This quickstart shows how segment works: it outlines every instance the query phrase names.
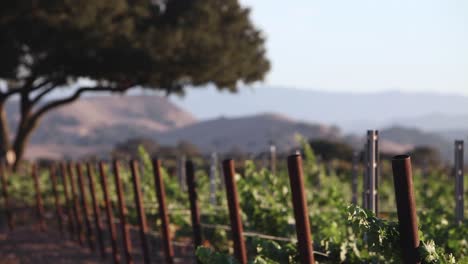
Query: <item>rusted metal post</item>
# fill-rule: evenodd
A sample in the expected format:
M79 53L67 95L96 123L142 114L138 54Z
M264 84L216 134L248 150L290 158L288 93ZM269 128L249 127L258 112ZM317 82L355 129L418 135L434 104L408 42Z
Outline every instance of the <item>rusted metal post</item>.
M133 258L131 254L132 248L131 239L129 231L129 226L128 226L126 217L127 215L127 211L124 197L123 192L123 188L122 183L120 177L119 162L116 160L114 160L113 165L115 180L116 189L117 193L119 209L120 217L120 223L122 235L124 246L124 250L127 264L133 263Z
M244 238L243 237L243 228L241 218L241 210L239 205L236 181L235 180L235 167L234 160L230 159L223 160L223 171L225 179L226 191L228 203L230 219L231 227L231 232L234 244L234 253L238 261L242 264L247 264L247 255Z
M315 262L313 253L313 249L309 219L307 204L306 199L306 194L304 188L304 180L302 168L302 159L300 155L290 155L288 158L288 170L292 194L292 198L296 225L296 231L298 242L298 247L301 263L306 264L313 263Z
M187 187L185 184L186 184L186 174L185 167L186 157L185 155L181 155L177 160L177 167L178 175L179 185L182 191L186 191Z
M95 186L93 168L90 163L87 163L86 166L87 173L89 185L89 190L91 194L92 203L93 207L94 219L97 236L100 252L101 257L104 259L106 256L104 241L103 236L103 229L101 223L100 211L96 195L96 190Z
M357 205L358 201L358 195L357 191L358 185L358 169L359 152L355 151L353 152L352 161L352 173L351 177L352 177L351 181L352 181L351 185L352 189L352 203Z
M85 221L86 229L86 240L87 238L88 245L91 251L94 251L95 247L94 246L94 237L91 225L91 222L89 218L89 211L87 203L87 198L85 186L83 177L82 168L80 163L77 163L76 165L79 187L81 199L81 203L83 212L83 216Z
M376 203L377 193L376 187L377 185L377 174L376 176L377 168L377 149L376 144L377 134L376 130L367 130L367 141L366 148L367 164L366 162L367 178L368 182L366 191L367 195L367 201L368 209L377 215L377 201Z
M273 144L271 144L270 147L270 170L272 174L276 174L276 146Z
M369 146L370 142L368 137L366 137L366 140L364 148L364 176L363 181L364 185L363 186L363 194L364 192L363 199L363 208L366 209L370 209L370 180L371 174L369 173L370 169L369 170L370 159Z
M33 163L31 168L32 172L32 176L34 181L34 186L36 194L36 205L37 213L39 224L39 230L43 232L44 230L45 232L46 226L44 216L44 209L40 186L39 178L36 164Z
M413 189L413 185L411 159L409 155L400 155L393 157L392 162L393 175L396 198L398 218L399 219L400 239L400 243L402 248L403 258L403 262L406 264L420 263L420 258L418 253L418 249L420 241L418 235L418 224L416 212L416 208Z
M375 129L374 145L375 143L375 191L375 195L374 200L375 198L375 212L376 216L379 216L380 211L379 210L379 184L381 175L380 171L381 171L380 161L379 142L379 131Z
M202 244L202 238L200 218L200 214L197 199L196 183L195 180L194 171L195 171L193 162L191 160L187 160L185 165L186 169L186 176L190 205L192 223L193 235L193 240L195 249Z
M72 193L73 205L73 212L76 225L76 227L77 237L80 245L84 245L83 226L82 219L80 210L78 209L80 208L79 201L77 193L77 190L75 177L73 171L73 165L72 163L68 163L67 168L68 175Z
M67 182L67 175L66 166L63 162L60 165L60 171L65 197L65 204L64 206L65 212L67 216L68 228L72 239L74 236L75 230L75 226L73 216L72 202L72 198L70 198L70 195Z
M117 241L117 235L112 209L112 205L107 185L107 178L105 164L101 161L99 164L99 168L101 183L105 204L107 223L109 231L111 243L113 260L115 264L120 263L120 257L118 252Z
M2 162L0 165L0 174L2 185L2 194L4 199L4 203L6 218L7 218L8 226L10 231L14 230L14 221L12 213L10 206L8 191L8 183L7 179L6 170L4 163Z
M456 140L455 143L455 204L456 202L455 211L455 219L458 224L462 223L464 216L464 158L464 140Z
M153 169L155 185L156 192L159 205L159 214L161 218L161 231L163 240L165 256L166 258L166 263L170 264L174 263L174 252L171 241L170 232L169 227L170 229L169 219L166 205L166 201L164 184L161 172L161 162L157 159L153 159Z
M218 164L216 151L211 154L210 165L209 181L210 191L210 203L213 205L217 204L216 203L216 186L217 182L216 180L218 177Z
M57 220L59 228L60 234L62 236L64 236L63 219L63 215L58 192L57 187L57 179L55 171L55 167L56 166L52 165L49 168L49 172L52 183L54 197L54 201L55 203Z
M150 258L149 247L147 239L147 234L148 230L147 225L146 216L143 205L143 197L141 191L141 186L138 168L139 168L138 164L139 163L135 160L130 161L130 165L132 176L134 190L134 194L135 204L137 211L137 219L138 217L140 235L142 251L145 264L150 264Z
M367 153L368 152L364 151L364 167L365 167L363 171L363 179L362 199L362 208L367 209L368 209L368 175L366 167L367 167Z

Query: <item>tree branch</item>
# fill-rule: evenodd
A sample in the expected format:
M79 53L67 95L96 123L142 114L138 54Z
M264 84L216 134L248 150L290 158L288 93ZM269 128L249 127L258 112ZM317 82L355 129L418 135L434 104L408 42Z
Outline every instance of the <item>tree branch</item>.
M62 99L55 100L46 104L40 108L32 116L30 120L35 121L41 117L45 113L50 110L75 101L84 93L90 91L94 92L103 91L108 91L114 93L121 93L126 91L135 85L127 85L129 86L115 87L104 86L88 87L82 87L77 90L70 96Z
M0 101L5 101L9 97L13 95L21 92L23 90L20 88L16 89L12 89L5 92L0 93Z
M42 91L36 96L32 99L32 103L35 104L39 102L42 98L48 94L57 87L55 84L52 84L51 86L47 88Z
M25 83L25 84L18 88L11 89L5 92L0 93L0 101L3 101L7 99L11 96L15 94L18 94L24 92L31 92L41 88L46 85L52 82L52 80L50 79L46 79L43 81L36 86L32 86L34 82L34 80L30 80Z
M37 85L30 89L30 91L34 91L39 89L48 84L53 82L54 79L45 79L45 80Z

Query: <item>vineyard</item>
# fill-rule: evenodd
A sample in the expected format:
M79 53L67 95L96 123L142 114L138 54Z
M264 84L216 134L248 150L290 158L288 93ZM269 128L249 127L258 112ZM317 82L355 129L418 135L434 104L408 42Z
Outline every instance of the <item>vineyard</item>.
M60 232L63 238L75 241L83 247L88 247L104 258L116 262L135 263L134 255L137 251L143 263L311 263L402 263L403 259L408 263L468 263L468 220L457 218L461 208L456 209L454 178L450 171L436 167L422 168L414 167L411 173L398 158L379 161L378 212L366 209L365 182L361 167L352 167L349 161L334 161L329 164L319 162L310 146L303 141L301 155L290 155L287 163L279 160L275 166L266 168L251 160L242 161L224 160L221 173L204 159L187 160L184 165L186 180L168 173L167 167L175 164L163 159L152 159L141 146L138 161L104 163L65 163L40 166L24 164L17 174L2 170L2 225L13 229L20 225L30 224L33 218L39 232ZM396 178L401 172L413 180L405 188L405 182ZM409 201L402 201L407 187ZM411 225L416 223L418 230L411 230ZM416 204L411 209L411 198ZM403 157L404 162L410 162L409 158Z

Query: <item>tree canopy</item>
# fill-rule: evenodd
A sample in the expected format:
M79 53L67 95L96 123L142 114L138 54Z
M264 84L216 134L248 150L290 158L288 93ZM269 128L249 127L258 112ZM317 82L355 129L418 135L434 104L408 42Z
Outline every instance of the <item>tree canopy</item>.
M162 90L168 93L182 93L185 87L210 85L234 91L242 84L247 84L263 79L270 66L265 54L264 39L261 31L254 26L249 18L249 9L241 6L237 0L98 0L18 0L14 1L0 1L0 79L5 82L0 92L0 107L10 96L19 95L21 117L13 144L13 150L21 157L25 142L41 116L49 110L76 100L85 92L103 91L122 92L134 87ZM4 151L10 148L8 128L3 112L0 127L0 137ZM59 87L70 90L67 96L46 100L48 95ZM82 78L93 80L85 85L78 81Z
M345 143L326 140L316 139L318 140L309 140L309 144L316 154L320 156L323 160L328 161L333 160L331 159L351 160L353 155L353 150L351 146Z

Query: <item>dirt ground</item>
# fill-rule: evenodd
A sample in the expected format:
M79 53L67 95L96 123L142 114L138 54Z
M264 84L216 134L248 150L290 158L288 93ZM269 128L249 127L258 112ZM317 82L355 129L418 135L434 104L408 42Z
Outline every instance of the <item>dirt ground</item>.
M66 233L65 237L61 237L57 230L50 228L45 232L40 232L37 227L29 226L17 226L14 231L6 231L4 227L0 229L0 264L27 264L32 263L36 264L63 263L76 263L83 264L106 263L112 263L111 249L107 238L105 238L106 248L107 255L105 259L100 258L99 253L91 251L88 247L86 243L82 247ZM175 255L174 263L194 263L193 248L185 245L179 246L174 245ZM157 239L150 240L151 263L164 263L161 240ZM136 232L131 232L132 242L133 246L132 255L134 263L143 263L142 254L141 254L139 237ZM121 243L121 239L119 236L119 249L120 257L123 258L123 250Z
M12 264L23 263L27 264L32 263L38 264L47 263L81 263L86 264L111 262L100 260L97 254L90 252L90 250L79 246L77 243L67 239L61 238L57 232L50 231L44 232L40 232L34 228L30 227L19 227L12 231L4 231L0 233L0 264Z

